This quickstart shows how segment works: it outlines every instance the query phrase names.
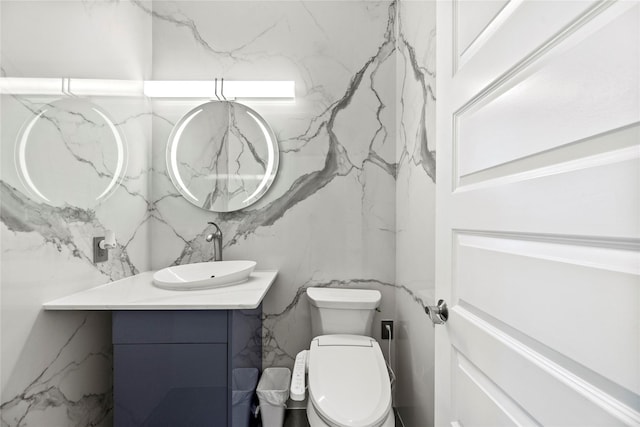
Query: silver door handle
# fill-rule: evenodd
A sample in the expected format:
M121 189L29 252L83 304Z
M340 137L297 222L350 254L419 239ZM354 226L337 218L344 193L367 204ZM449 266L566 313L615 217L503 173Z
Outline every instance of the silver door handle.
M443 324L447 321L448 317L448 312L447 305L445 301L441 299L436 306L426 306L425 309L426 314L429 316L434 325Z

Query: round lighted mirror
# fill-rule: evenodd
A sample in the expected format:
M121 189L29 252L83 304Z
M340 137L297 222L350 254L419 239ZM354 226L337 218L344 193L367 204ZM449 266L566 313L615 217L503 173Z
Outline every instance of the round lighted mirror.
M238 103L226 101L212 101L196 107L183 116L174 127L169 138L166 153L167 168L171 179L176 188L188 201L204 209L217 212L226 212L239 210L253 204L263 196L274 180L278 166L279 153L277 140L274 133L264 119L252 109Z
M104 110L89 100L80 98L65 98L48 103L34 113L25 123L16 141L15 154L15 162L19 178L32 199L54 206L71 205L84 208L91 208L102 202L114 192L126 173L127 161L127 149L125 139L115 123Z

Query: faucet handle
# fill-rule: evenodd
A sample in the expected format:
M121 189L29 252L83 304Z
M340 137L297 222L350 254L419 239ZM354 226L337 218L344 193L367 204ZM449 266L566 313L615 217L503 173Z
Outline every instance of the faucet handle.
M222 235L221 229L219 227L216 223L209 221L208 224L212 225L216 228L215 237L221 237Z

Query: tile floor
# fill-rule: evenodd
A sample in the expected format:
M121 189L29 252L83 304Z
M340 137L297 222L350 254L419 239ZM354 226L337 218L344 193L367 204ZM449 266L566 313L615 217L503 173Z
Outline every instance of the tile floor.
M309 424L307 420L306 414L306 410L303 408L296 408L294 409L290 409L286 410L285 414L284 427L309 427Z

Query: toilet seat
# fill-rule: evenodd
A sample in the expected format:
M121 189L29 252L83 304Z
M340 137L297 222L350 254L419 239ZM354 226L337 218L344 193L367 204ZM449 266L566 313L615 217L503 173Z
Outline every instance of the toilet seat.
M378 343L371 337L352 335L323 335L313 339L308 356L309 368L308 372L309 400L319 417L328 425L338 427L377 427L383 425L391 410L391 389L386 365Z

